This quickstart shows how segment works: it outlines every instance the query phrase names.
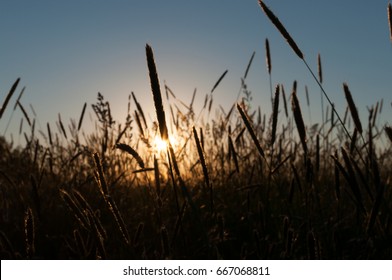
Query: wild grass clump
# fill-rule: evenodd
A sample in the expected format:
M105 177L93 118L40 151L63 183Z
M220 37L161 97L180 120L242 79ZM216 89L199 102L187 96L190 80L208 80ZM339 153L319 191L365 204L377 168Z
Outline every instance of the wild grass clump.
M348 104L342 119L321 85L323 81L320 56L317 81L329 104L321 123L305 122L297 95L297 81L293 83L290 112L283 84L277 83L273 97L271 85L272 112L269 123L260 106L251 105L252 95L245 82L254 57L253 53L242 78L237 101L228 109L213 104L213 94L219 94L219 86L228 73L226 69L205 96L203 110L195 115L195 103L199 98L195 90L190 103L185 103L165 84L167 107L162 98L157 67L152 48L146 44L146 59L156 117L149 123L135 93L128 96L128 109L123 121L113 119L110 103L98 92L97 102L90 107L95 116L92 133L84 133L89 106L85 103L78 119L65 123L59 114L56 123L47 123L44 131L36 131L36 115L29 115L22 105L22 91L15 103L14 110L18 108L22 117L20 135L24 136L24 144L16 147L13 142L0 137L0 252L2 259L391 259L391 199L392 129L390 124L380 124L382 101L370 107L367 124L361 119L348 86L344 83L343 90ZM307 65L303 54L282 24L263 1L259 1L261 7L295 52ZM1 110L1 116L21 82L18 78L6 97ZM270 82L272 66L269 43L266 39L266 60ZM279 108L282 97L284 110ZM168 120L164 108L171 114Z

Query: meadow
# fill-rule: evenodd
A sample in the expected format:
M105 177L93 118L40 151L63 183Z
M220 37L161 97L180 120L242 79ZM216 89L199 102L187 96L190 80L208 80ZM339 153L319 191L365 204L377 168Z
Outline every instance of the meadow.
M195 92L189 104L180 100L167 84L160 85L152 47L146 44L146 59L151 85L151 98L156 110L156 121L148 122L142 108L133 92L128 98L128 112L122 121L113 119L110 104L100 92L91 108L95 116L95 129L88 133L83 132L87 104L83 104L81 113L66 127L59 116L56 129L47 123L45 131L36 130L35 119L24 110L19 78L15 82L6 96L0 111L0 122L5 110L20 110L30 133L22 133L26 144L18 146L0 137L0 259L392 259L392 188L390 167L392 163L392 127L378 122L383 109L383 99L370 105L365 124L360 117L348 84L341 85L347 102L346 110L342 116L335 109L323 87L321 56L316 74L312 71L296 43L279 20L263 2L259 1L262 10L275 26L318 84L321 92L307 94L320 94L322 122L306 126L302 112L307 108L297 100L297 81L290 87L278 84L270 89L272 113L269 117L252 103L252 94L245 82L253 60L252 55L242 78L238 101L227 112L220 106L214 104L214 92L228 72L223 72L208 94L201 97ZM265 45L267 68L271 76L271 62L269 44L266 38ZM196 112L194 100L204 97L204 106ZM8 102L20 92L12 108Z

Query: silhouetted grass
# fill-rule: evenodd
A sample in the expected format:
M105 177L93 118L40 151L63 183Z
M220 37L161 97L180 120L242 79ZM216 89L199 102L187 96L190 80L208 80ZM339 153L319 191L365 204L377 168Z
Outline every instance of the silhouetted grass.
M0 252L2 259L274 259L392 259L391 227L392 191L390 167L392 163L392 130L389 124L377 125L383 103L378 103L369 110L368 125L363 127L347 84L343 86L349 108L342 120L322 87L321 63L319 58L319 85L330 106L322 123L305 125L294 83L289 113L283 84L277 83L270 124L266 124L266 117L257 105L250 106L251 95L244 82L254 57L253 53L241 82L240 92L244 98L227 112L220 106L212 119L209 114L214 110L212 93L217 94L226 69L205 97L204 108L197 117L194 112L195 91L189 106L179 99L169 86L165 85L172 121L166 121L157 69L152 48L146 44L146 57L156 115L152 122L147 122L142 108L132 92L135 108L131 108L129 95L127 114L123 122L112 119L110 103L98 92L97 104L92 104L96 128L86 135L81 126L88 107L84 105L78 122L63 123L59 113L57 133L48 122L45 131L35 132L35 117L27 114L19 97L16 103L29 124L24 145L17 147L0 137ZM306 65L303 54L282 24L263 1L259 1L262 9ZM19 78L5 98L2 114L18 84ZM279 117L279 94L282 93L285 118ZM271 64L269 44L266 40L268 72L270 76ZM167 146L158 146L157 138L163 139ZM349 135L350 122L354 122L354 132Z

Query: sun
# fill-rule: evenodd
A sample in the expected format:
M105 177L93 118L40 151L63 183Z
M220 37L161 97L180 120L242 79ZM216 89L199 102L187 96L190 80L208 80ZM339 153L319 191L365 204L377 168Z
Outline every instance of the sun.
M153 145L154 150L158 153L166 151L168 147L168 142L164 140L158 135L154 136ZM176 146L177 144L177 138L170 134L169 139L172 146Z
M153 146L154 148L158 153L162 151L166 150L167 146L167 142L163 140L160 136L156 135L153 141Z

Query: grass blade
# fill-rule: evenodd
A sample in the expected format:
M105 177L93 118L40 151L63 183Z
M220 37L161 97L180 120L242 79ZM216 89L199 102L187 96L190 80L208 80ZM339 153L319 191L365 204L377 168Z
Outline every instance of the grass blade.
M81 115L79 119L78 125L78 129L77 129L79 132L83 121L84 116L87 104L85 101L81 114Z
M117 143L115 146L115 148L119 149L128 153L134 157L138 163L141 168L144 169L145 165L142 159L138 153L133 148L126 144L121 143Z
M261 157L263 157L265 160L265 154L255 133L253 129L250 121L247 115L239 104L237 104L237 108L240 113L240 114L247 129L250 134L253 141Z
M228 70L226 70L220 77L215 84L212 89L210 93L212 94L217 87L228 72ZM250 65L247 66L250 67ZM251 61L250 62L251 64Z
M15 91L18 84L19 84L20 78L18 78L14 83L6 97L3 103L1 108L0 109L0 119L1 119L4 112L12 96Z
M355 126L360 134L362 134L362 126L359 117L357 109L354 102L350 91L347 84L345 83L344 82L343 87L345 95L348 105L350 112L354 122Z
M294 90L291 97L291 104L295 122L297 127L298 132L305 155L306 157L307 152L306 133L305 127L299 103L295 90Z

